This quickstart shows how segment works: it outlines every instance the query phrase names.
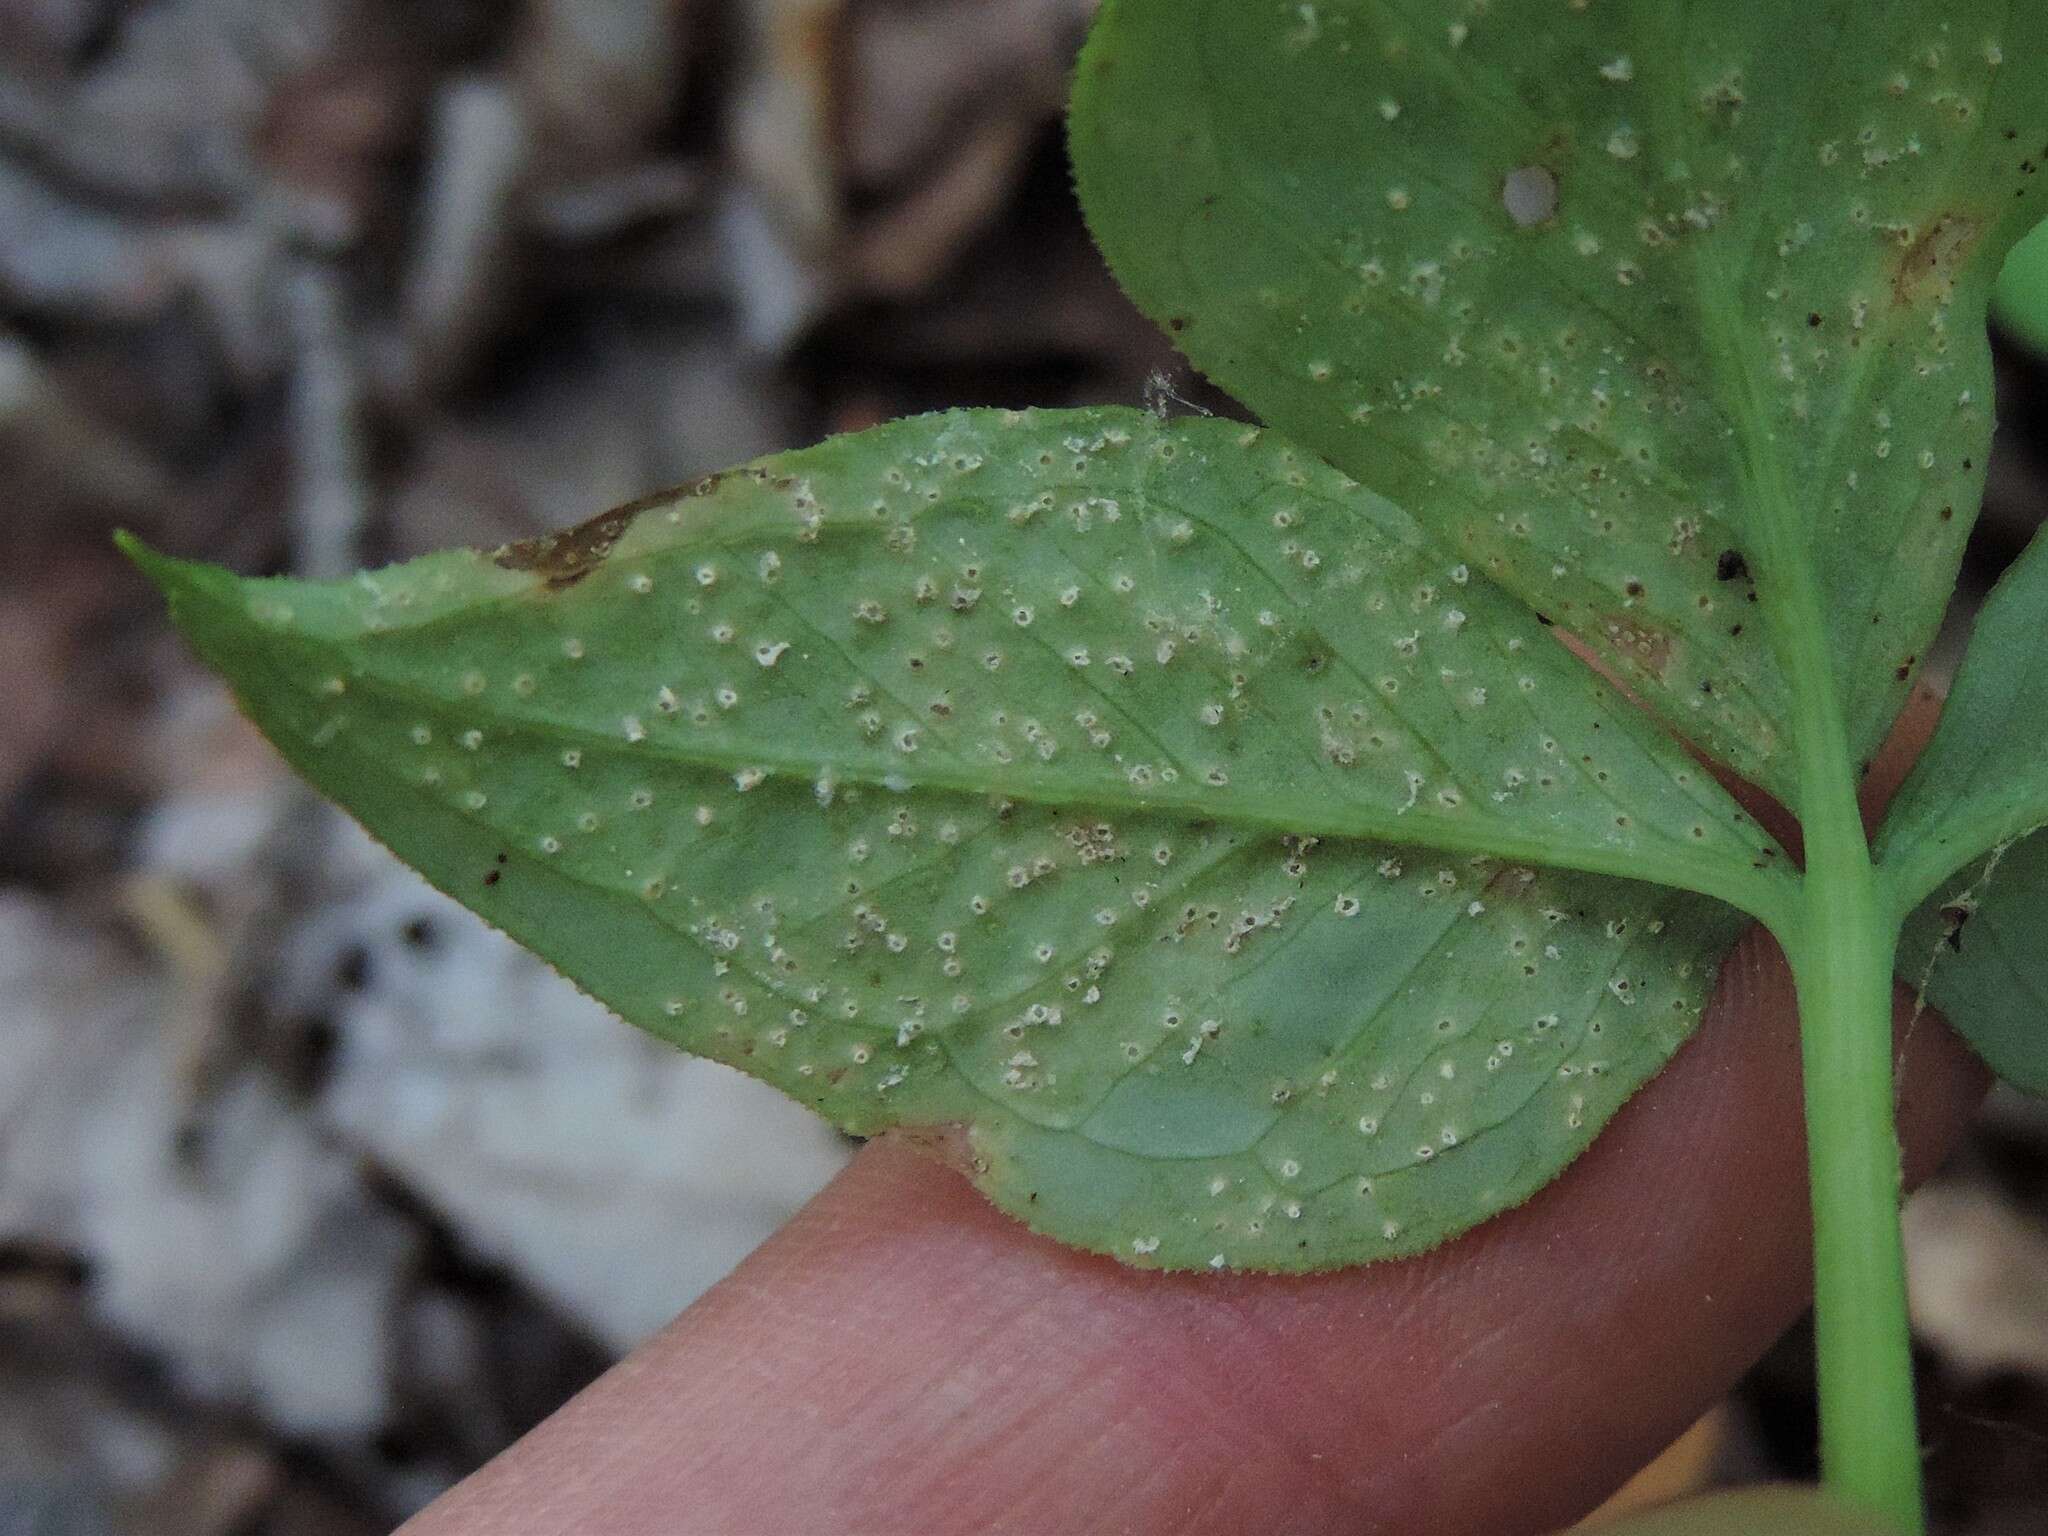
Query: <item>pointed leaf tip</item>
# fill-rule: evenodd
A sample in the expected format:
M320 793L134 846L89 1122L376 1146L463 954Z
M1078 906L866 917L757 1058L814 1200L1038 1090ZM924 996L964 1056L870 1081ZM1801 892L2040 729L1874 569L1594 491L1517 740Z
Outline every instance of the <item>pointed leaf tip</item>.
M1739 807L1453 552L1431 543L1404 513L1275 436L1221 421L1162 422L1139 411L965 412L911 420L766 460L524 551L452 552L331 583L251 580L145 553L189 637L289 761L427 877L648 1031L768 1080L849 1130L965 1128L984 1190L1043 1232L1149 1267L1307 1269L1418 1251L1525 1198L1573 1157L1695 1027L1718 959L1745 924L1732 908L1644 883L1684 877L1749 896L1771 856Z
M133 564L159 588L163 588L175 561L156 550L140 537L126 528L120 528L113 531L112 540L117 550Z
M224 569L167 555L126 529L117 529L113 535L114 545L166 598L176 619L181 601L202 596L221 597L240 580Z

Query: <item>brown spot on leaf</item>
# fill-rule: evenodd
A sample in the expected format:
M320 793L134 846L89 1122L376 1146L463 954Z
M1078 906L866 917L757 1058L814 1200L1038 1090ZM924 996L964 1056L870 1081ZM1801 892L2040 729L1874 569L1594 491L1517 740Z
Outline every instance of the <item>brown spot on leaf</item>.
M906 1148L931 1158L971 1178L987 1170L975 1153L972 1144L970 1127L963 1123L953 1122L944 1124L894 1127L883 1132L880 1139L890 1144Z
M638 516L687 498L710 495L726 477L725 473L705 477L691 485L654 493L617 507L570 528L505 545L493 554L493 563L502 568L541 575L545 589L554 593L572 587L601 566L611 555L619 539Z
M1661 681L1666 679L1676 654L1676 643L1668 633L1625 617L1605 616L1602 625L1604 635L1614 652L1634 667L1650 672Z
M1892 296L1896 305L1945 304L1953 294L1956 276L1976 246L1982 233L1982 224L1974 218L1953 214L1940 216L1905 247L1893 275Z

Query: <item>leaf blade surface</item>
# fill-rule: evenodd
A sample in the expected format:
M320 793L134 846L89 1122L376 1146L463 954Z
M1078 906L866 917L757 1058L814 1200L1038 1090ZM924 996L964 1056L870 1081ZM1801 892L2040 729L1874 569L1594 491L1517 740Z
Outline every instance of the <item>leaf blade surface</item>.
M1991 423L1984 303L1999 257L2036 211L2044 16L2001 4L1689 5L1573 8L1519 0L1477 14L1349 0L1299 7L1114 0L1092 38L1079 75L1072 136L1084 204L1114 270L1198 365L1275 425L1424 517L1485 573L1586 640L1675 730L1796 808L1800 784L1790 737L1797 630L1818 623L1854 755L1874 753L1938 624L1981 487Z
M1401 513L1283 442L1223 422L1163 424L1139 413L955 413L776 457L492 558L458 552L332 585L251 581L148 557L185 630L292 761L438 884L549 958L632 1022L774 1082L851 1130L965 1128L984 1189L1039 1228L1140 1263L1317 1267L1424 1248L1546 1182L1683 1039L1703 1006L1712 965L1745 921L1724 904L1612 877L1680 879L1766 905L1784 883L1775 849L1715 784L1504 596L1469 578Z
M1969 644L1935 732L1891 806L1875 843L1876 856L1904 900L1912 904L1965 863L2048 822L2048 763L2040 751L2039 726L2048 715L2048 540L2037 537L1999 582L1979 612Z
M2048 837L2035 832L1980 859L1946 880L1907 918L1898 953L1898 976L1915 989L1920 1004L1934 1006L2002 1080L2028 1093L2048 1096L2048 953L2041 940L2048 927Z
M1899 903L1915 908L1902 939L1899 971L2005 1079L2034 1093L2048 1092L2048 972L2040 936L2048 930L2048 839L2036 834L2048 820L2048 768L2040 749L2040 723L2048 717L2048 540L2037 536L1984 603L1934 736L1894 801L1875 845L1881 869Z

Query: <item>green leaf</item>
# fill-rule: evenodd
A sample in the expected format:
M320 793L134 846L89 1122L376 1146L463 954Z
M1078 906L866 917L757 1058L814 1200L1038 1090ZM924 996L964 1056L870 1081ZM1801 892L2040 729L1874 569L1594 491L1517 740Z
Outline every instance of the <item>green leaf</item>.
M2048 947L2041 942L2048 929L2048 835L2033 835L1999 848L1946 881L1907 920L1898 955L1898 974L1916 989L1921 1002L1935 1007L2002 1079L2029 1093L2048 1095Z
M139 552L188 635L292 762L432 880L542 954L634 1023L774 1082L852 1131L963 1129L981 1184L1002 1204L1063 1239L1149 1264L1311 1268L1421 1249L1539 1188L1685 1037L1702 1009L1712 966L1745 921L1723 900L1769 911L1791 884L1770 841L1697 765L1555 641L1539 620L1427 539L1402 512L1277 438L1235 425L1105 411L927 417L766 460L494 556L452 553L336 584L248 581Z
M2048 823L2048 760L2041 751L2040 723L2048 717L2048 538L2037 537L1995 588L1981 610L1935 734L1892 803L1873 849L1902 906L1916 903L1944 879L1975 857Z
M2048 838L2028 836L2048 822L2048 764L2040 749L2040 723L2048 717L2048 537L2037 537L1997 586L1981 611L1936 733L1892 805L1875 849L1899 906L1918 905L1901 942L1900 969L2004 1078L2032 1092L2048 1092L2048 958L2040 939L2048 929Z
M2048 354L2048 225L2041 225L2011 250L1994 291L1992 311L1994 318L2017 339L2037 354Z
M1197 364L1271 423L1441 528L1470 563L1585 640L1677 731L1796 808L1801 796L1790 722L1814 711L1815 666L1786 658L1810 645L1841 697L1849 750L1866 758L1880 741L1938 624L1981 490L1992 418L1984 304L2003 252L2041 210L2047 8L1997 0L1591 6L1512 0L1481 7L1395 7L1380 1L1109 0L1078 73L1072 140L1084 205L1113 269Z

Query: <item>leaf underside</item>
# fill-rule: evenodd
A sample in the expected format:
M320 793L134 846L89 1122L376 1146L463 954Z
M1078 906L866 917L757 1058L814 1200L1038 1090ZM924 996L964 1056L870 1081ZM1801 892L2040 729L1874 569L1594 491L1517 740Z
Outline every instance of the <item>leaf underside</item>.
M2048 541L2038 536L1984 604L1936 733L1896 798L1875 846L1882 865L1902 882L1902 899L1921 902L1904 933L1898 971L1956 1026L2002 1078L2035 1093L2048 1092L2048 948L2048 838L2035 834L2048 820L2048 759L2041 754L2041 722L2048 717Z
M1992 314L2010 336L2037 355L2048 354L2048 225L2040 225L2017 245L2007 259L1994 292Z
M1307 445L1412 510L1479 570L1573 632L1679 734L1797 809L1785 651L1787 591L1810 582L1853 754L1866 759L1883 737L1939 624L1981 495L1992 421L1985 301L2008 249L2041 215L2040 168L2048 162L2048 9L1994 1L1800 4L1576 5L1510 0L1484 7L1338 2L1244 7L1226 0L1110 0L1078 73L1073 131L1079 185L1097 237L1132 296L1210 376ZM1988 959L1988 944L1942 949L1927 993L2002 1071L2048 1080L2048 1037L2037 1000ZM2041 822L2040 818L1915 818L1954 850L1940 870L1905 873L1916 891L1990 844ZM1948 734L2002 742L2024 759L2039 710L2006 709ZM1944 923L1938 894L1902 942L1900 974L1920 978ZM2048 901L2023 862L2007 862L1997 889L2008 915ZM1894 865L1934 856L1907 831L1885 851Z
M1965 658L1947 698L1939 726L1891 804L1874 849L1882 864L1922 871L1907 894L1914 897L1982 850L2010 841L2048 823L2048 758L2041 753L2040 722L2048 716L2048 541L2036 540L2001 580L1979 612Z
M1908 919L1899 953L1899 976L1915 989L1920 1006L1936 1007L2000 1077L2025 1092L2048 1096L2048 945L2048 835L2035 834L1993 852L1946 883Z
M1573 6L1546 0L1399 6L1374 0L1245 5L1236 0L1111 0L1081 62L1073 127L1079 185L1100 243L1129 291L1205 371L1275 425L1440 528L1466 558L1592 646L1671 726L1796 809L1786 674L1759 611L1803 559L1818 587L1854 753L1875 751L1940 620L1981 491L1992 420L1984 302L2005 247L2038 216L2048 10L1998 0Z
M1513 604L1443 556L1394 508L1276 439L1233 425L1112 412L954 415L908 422L770 460L534 546L439 556L335 586L256 581L155 561L180 623L287 757L437 884L531 946L635 1024L767 1079L852 1131L965 1129L981 1185L1001 1204L1067 1241L1159 1266L1316 1267L1414 1251L1524 1198L1557 1172L1689 1033L1740 914L1709 898L1480 854L1514 840L1646 876L1688 866L1761 881L1777 852L1714 782Z
M1991 415L1982 316L1990 272L2028 213L2041 92L2008 61L2043 52L2045 20L1990 5L1694 5L1677 31L1664 7L1109 0L1081 68L1072 130L1082 197L1117 275L1202 367L1288 435L1124 412L951 412L774 457L493 556L455 552L334 585L247 581L140 552L187 633L293 763L431 879L645 1029L771 1081L858 1135L896 1126L958 1144L997 1203L1063 1240L1156 1267L1313 1269L1421 1250L1526 1197L1565 1166L1693 1029L1743 912L1783 912L1792 880L1779 853L1680 742L1792 801L1797 612L1826 615L1822 654L1858 754L1875 747L1939 618L1980 490ZM1563 630L1624 679L1661 726L1556 642Z

